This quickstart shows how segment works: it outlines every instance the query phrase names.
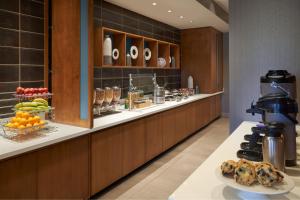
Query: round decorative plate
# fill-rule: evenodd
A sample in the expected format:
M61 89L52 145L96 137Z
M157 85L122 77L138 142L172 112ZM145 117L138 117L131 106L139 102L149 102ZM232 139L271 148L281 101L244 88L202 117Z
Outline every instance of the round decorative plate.
M281 172L283 174L284 178L282 182L275 185L271 187L267 187L263 186L258 183L256 183L250 186L243 185L239 184L232 178L224 176L222 174L220 167L218 167L215 171L215 175L216 175L218 179L228 186L235 189L247 192L255 193L259 194L272 195L283 194L288 192L294 188L295 184L293 180L287 175L285 173Z

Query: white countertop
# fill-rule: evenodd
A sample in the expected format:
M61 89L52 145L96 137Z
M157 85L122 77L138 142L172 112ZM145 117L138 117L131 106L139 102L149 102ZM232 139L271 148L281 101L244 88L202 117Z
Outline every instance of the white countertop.
M205 200L214 199L218 200L227 199L249 199L253 200L272 199L300 199L300 166L295 167L291 168L287 168L286 172L295 182L296 186L293 190L286 194L282 195L261 195L252 193L244 192L231 188L227 186L223 183L216 177L215 172L216 168L220 166L223 161L231 159L234 160L238 160L236 153L239 149L240 143L244 140L243 138L245 134L251 134L251 127L255 126L256 123L252 122L243 122L210 156L179 186L169 198L169 200ZM300 143L300 139L298 136L297 141L297 146L298 148L297 153L299 156L300 151L299 147ZM296 129L300 129L299 125Z
M0 136L0 160L27 152L60 142L87 134L107 128L111 127L127 122L147 116L183 105L202 99L222 93L222 92L211 94L201 94L192 96L187 99L180 102L167 102L161 105L157 105L149 108L139 110L127 111L123 111L120 113L98 118L94 120L94 128L90 129L67 125L56 123L49 123L49 125L57 127L57 131L49 133L44 136L20 142L13 141Z

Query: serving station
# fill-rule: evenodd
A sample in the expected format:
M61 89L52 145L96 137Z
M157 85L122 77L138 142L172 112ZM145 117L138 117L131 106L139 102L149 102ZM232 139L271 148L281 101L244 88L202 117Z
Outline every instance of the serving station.
M238 160L236 153L239 149L239 144L244 140L244 136L251 133L251 128L258 123L245 121L213 152L170 196L168 200L203 199L219 199L217 200L226 199L300 199L300 171L299 164L294 167L287 167L285 172L294 182L295 186L292 190L285 194L275 194L279 191L275 189L272 190L275 195L270 195L261 194L265 191L249 192L233 188L229 186L218 178L219 175L215 173L220 167L223 161L228 160ZM300 146L300 141L297 137L297 146ZM299 134L300 128L297 125L297 131ZM244 186L248 188L252 186Z

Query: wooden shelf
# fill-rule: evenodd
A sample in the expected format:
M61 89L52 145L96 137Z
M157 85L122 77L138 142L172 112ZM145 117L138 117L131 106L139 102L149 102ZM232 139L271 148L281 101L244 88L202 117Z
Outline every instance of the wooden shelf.
M130 55L130 49L132 46L136 46L138 50L138 55L137 59L131 59L132 66L143 66L144 60L143 52L144 46L143 37L137 35L131 34L126 34L126 56L129 52Z
M170 56L170 44L165 42L159 41L158 44L158 58L164 58L166 60L166 64L164 68L170 68L170 62L169 64Z
M148 68L169 69L173 65L169 63L170 58L173 57L175 58L176 69L180 69L180 49L179 45L163 41L158 40L151 38L129 33L124 32L104 27L97 27L94 32L94 62L95 66L103 67L132 68ZM112 49L117 48L119 51L119 60L115 61L110 65L104 64L103 49L103 44L105 35L110 35L112 42ZM132 45L136 46L138 50L138 59L131 59L132 66L126 66L126 54L130 52L130 48ZM144 52L144 48L149 48L151 52L151 58L149 61L145 61ZM166 60L166 67L158 67L158 59L160 56Z
M151 57L149 61L144 60L146 61L144 63L145 65L143 66L148 67L155 67L157 68L158 49L158 41L150 38L144 38L144 49L147 48L149 48L151 52Z
M119 58L116 60L112 60L112 66L124 66L126 63L125 44L125 40L126 36L125 33L118 31L110 29L104 28L97 28L95 32L95 45L94 49L95 55L95 65L101 65L103 66L108 65L104 63L103 48L103 44L105 35L109 35L112 41L112 50L114 49L118 49L119 53Z
M175 44L170 44L170 52L171 60L174 56L175 63L174 65L171 61L170 67L179 69L180 67L180 50L179 45ZM175 65L175 67L172 66Z

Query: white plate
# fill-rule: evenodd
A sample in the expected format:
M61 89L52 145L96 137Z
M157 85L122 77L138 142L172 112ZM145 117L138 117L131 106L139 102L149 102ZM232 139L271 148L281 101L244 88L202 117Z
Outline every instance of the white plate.
M227 177L223 176L221 170L219 166L215 171L217 178L228 186L238 190L254 193L261 194L272 195L283 194L288 192L294 188L295 187L295 183L294 182L289 176L282 172L281 172L284 176L283 182L281 183L276 184L272 187L267 187L263 186L258 183L256 183L250 186L247 186L236 183L234 179L232 178Z

